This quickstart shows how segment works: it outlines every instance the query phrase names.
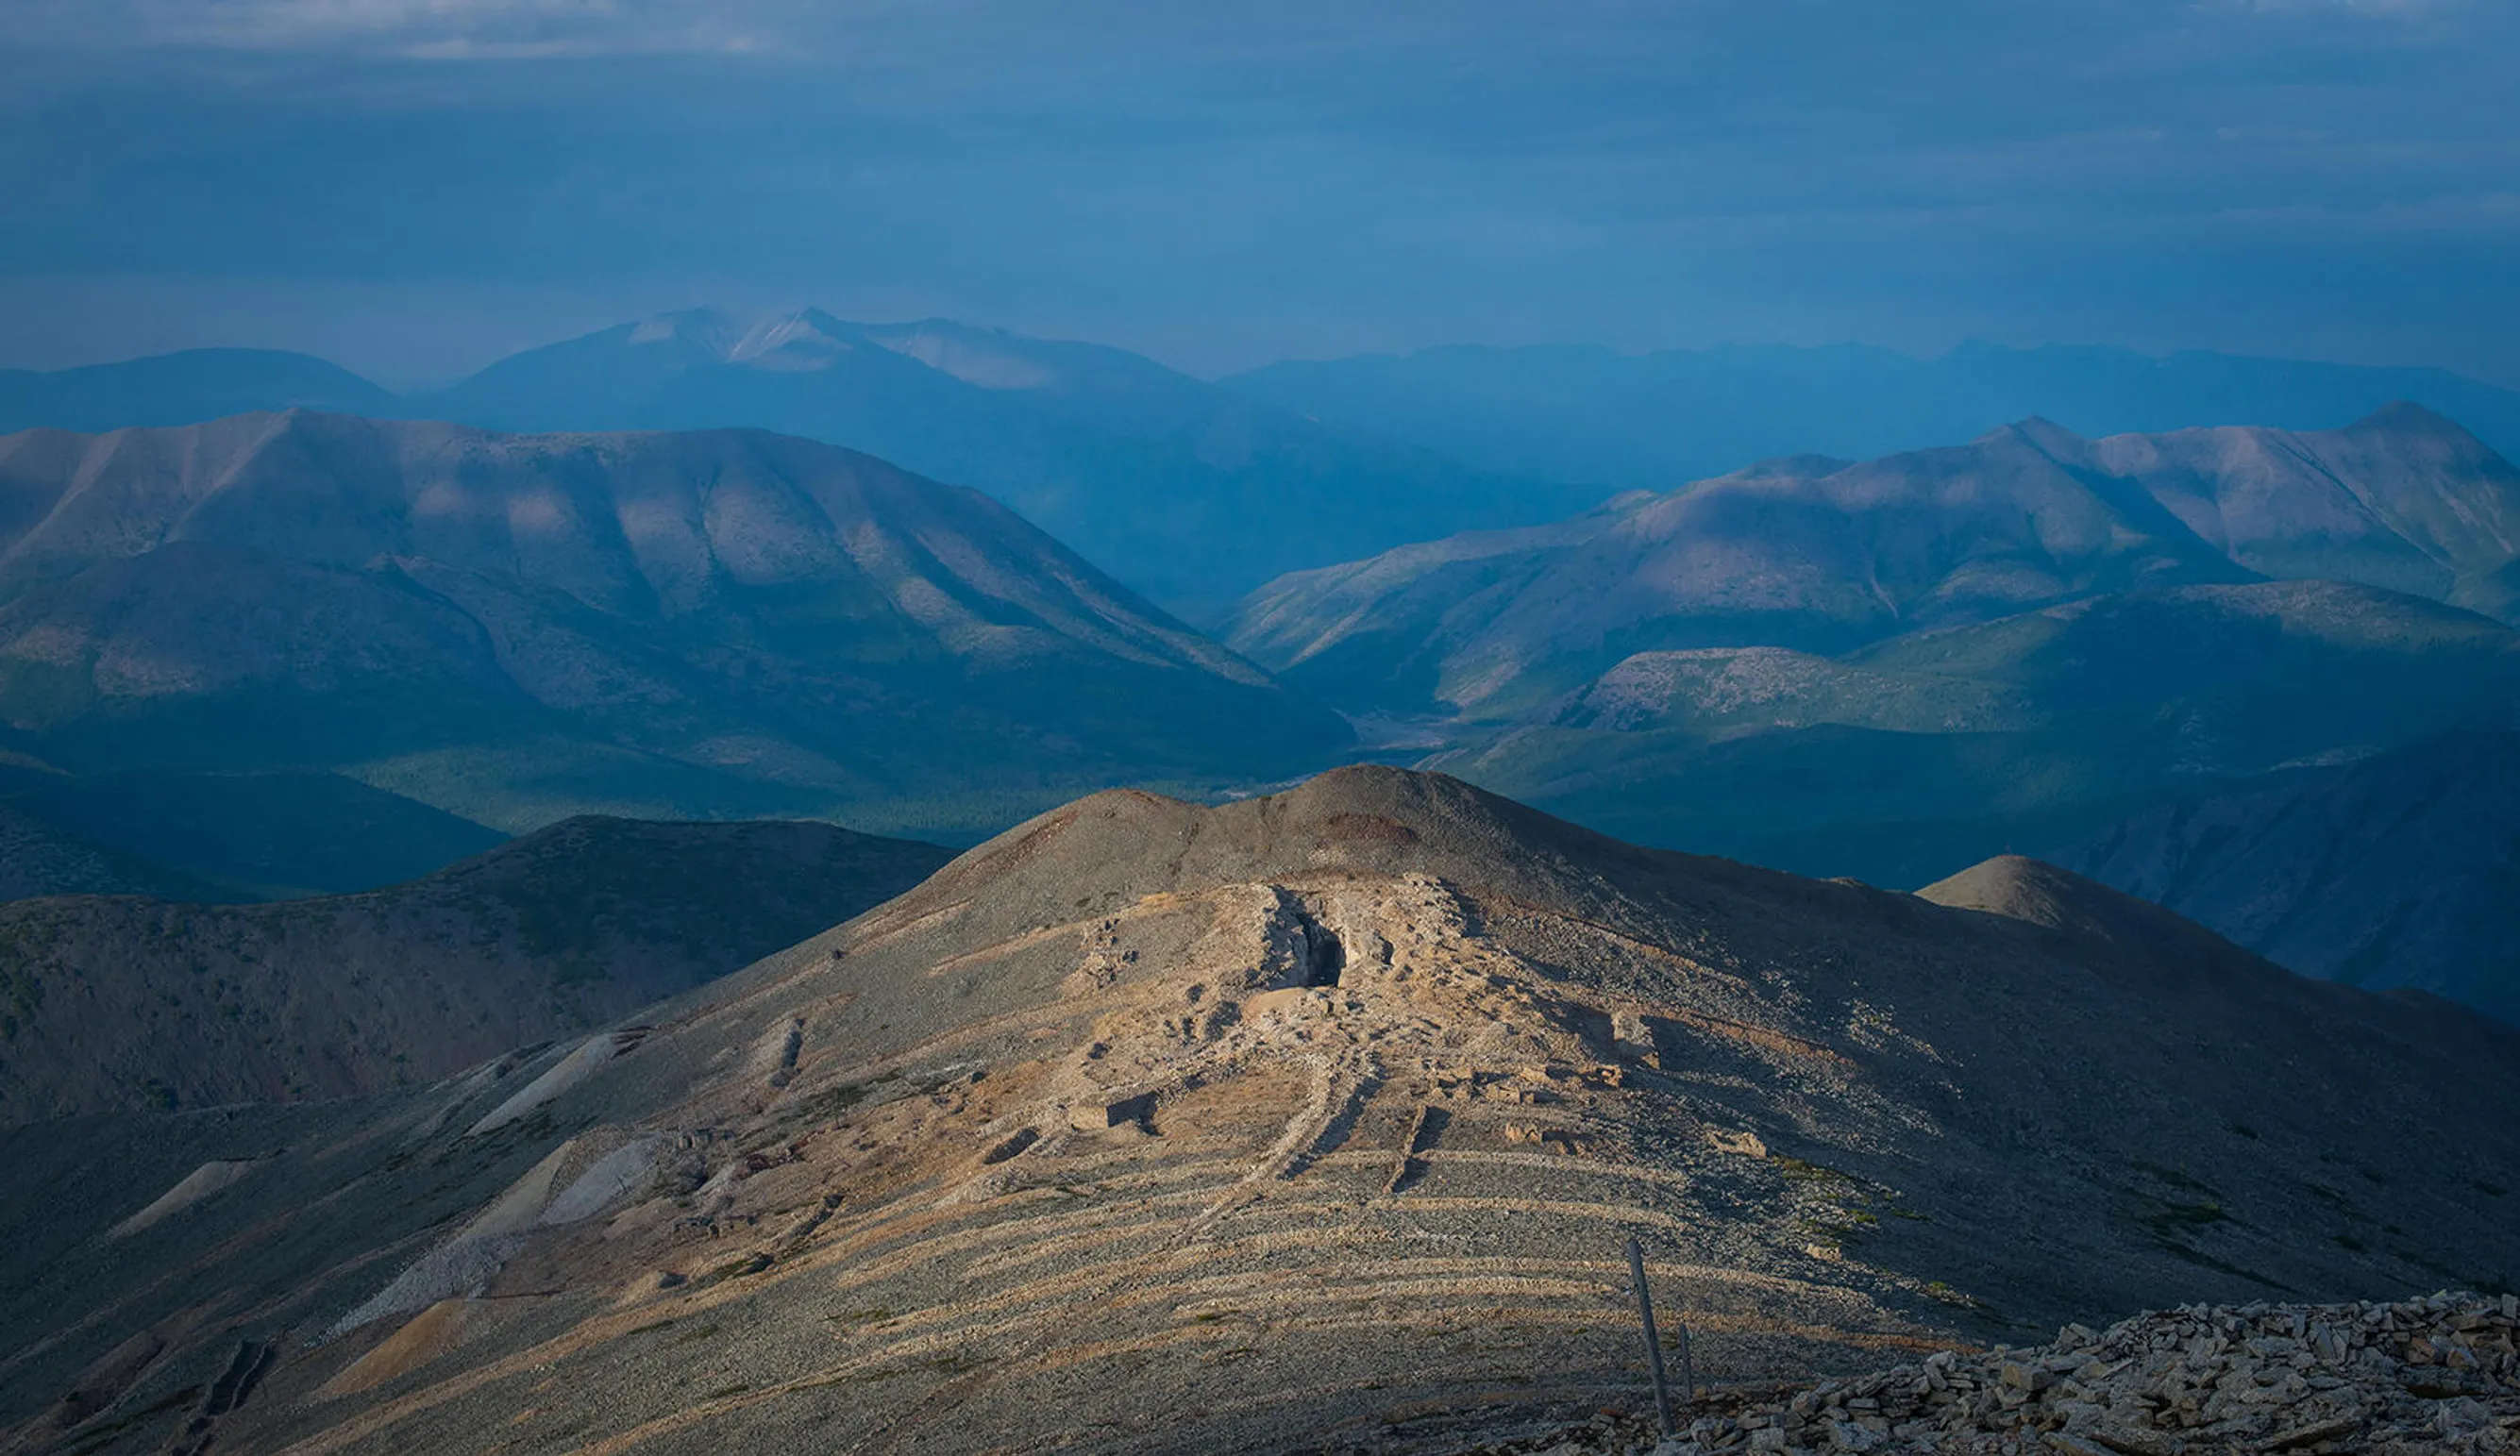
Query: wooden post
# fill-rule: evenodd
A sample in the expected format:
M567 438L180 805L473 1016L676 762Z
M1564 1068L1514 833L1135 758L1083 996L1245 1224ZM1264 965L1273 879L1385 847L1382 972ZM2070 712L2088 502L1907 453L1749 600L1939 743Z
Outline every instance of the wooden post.
M1664 1438L1677 1435L1674 1422L1656 1327L1640 1246L1631 1236L1626 1243L1626 1252L1642 1325L1652 1382L1659 1430Z
M1695 1399L1690 1331L1684 1320L1674 1320L1681 1369L1681 1397L1683 1414L1693 1419Z

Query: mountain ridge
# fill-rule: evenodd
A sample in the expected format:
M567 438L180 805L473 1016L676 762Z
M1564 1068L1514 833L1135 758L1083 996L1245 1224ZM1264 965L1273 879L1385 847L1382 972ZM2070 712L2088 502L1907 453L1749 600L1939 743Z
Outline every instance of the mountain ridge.
M297 412L92 437L40 431L0 438L0 703L24 748L66 767L326 767L502 828L529 827L574 807L758 817L935 793L1042 795L1100 776L1265 772L1336 751L1348 730L1240 658L1160 612L980 492L929 482L863 454L755 430L507 436L463 426Z
M1343 704L1510 717L1643 649L1759 645L1836 653L1901 633L2135 588L2245 582L2269 575L2351 580L2515 615L2520 599L2502 600L2501 575L2520 559L2520 473L2452 422L2410 405L2318 435L2240 427L2088 441L2037 418L1994 430L1967 445L1911 452L1836 468L1834 460L1754 467L1521 533L1454 538L1283 578L1245 598L1226 638L1248 655ZM2398 495L2385 514L2370 504L2384 488Z
M40 427L91 431L129 427L182 425L240 413L308 405L352 413L390 411L397 397L380 385L316 356L283 350L208 348L56 371L0 371L0 434Z
M919 472L988 490L1107 571L1192 617L1203 617L1278 570L1403 542L1431 519L1469 525L1536 520L1589 502L1591 490L1463 469L1426 451L1323 427L1114 347L1036 338L936 319L874 326L806 309L743 324L709 309L661 316L521 352L407 407L495 427L548 430L757 425L864 449ZM1301 519L1302 531L1256 530L1263 521Z

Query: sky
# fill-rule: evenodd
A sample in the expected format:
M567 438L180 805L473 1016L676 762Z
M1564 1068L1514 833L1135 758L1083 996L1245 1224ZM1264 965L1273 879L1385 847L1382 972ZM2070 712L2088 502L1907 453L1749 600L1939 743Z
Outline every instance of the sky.
M2520 6L2511 0L0 0L0 366L52 368L210 343L304 348L402 386L448 379L511 351L672 307L822 307L859 319L937 316L1120 344L1207 375L1268 361L1451 343L1600 342L1623 348L1861 341L1930 354L1965 339L2192 348L2451 368L2520 387Z

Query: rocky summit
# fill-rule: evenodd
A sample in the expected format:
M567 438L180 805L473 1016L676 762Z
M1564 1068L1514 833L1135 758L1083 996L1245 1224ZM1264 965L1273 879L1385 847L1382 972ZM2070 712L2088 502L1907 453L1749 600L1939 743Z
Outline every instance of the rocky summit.
M1725 1391L1867 1373L2193 1302L2337 1301L2508 1284L2519 1265L2520 1034L2447 1004L2301 980L2170 914L2056 869L2003 860L1921 898L1622 845L1440 776L1358 768L1215 809L1116 790L1077 801L968 852L912 892L734 975L577 1039L369 1099L38 1125L0 1135L0 1158L56 1196L0 1226L0 1412L30 1449L153 1452L180 1439L255 1452L1152 1451L1460 1447L1500 1423L1583 1420L1644 1387L1623 1246L1641 1241L1666 1320L1690 1330L1696 1380ZM1864 1394L1845 1426L1888 1406Z

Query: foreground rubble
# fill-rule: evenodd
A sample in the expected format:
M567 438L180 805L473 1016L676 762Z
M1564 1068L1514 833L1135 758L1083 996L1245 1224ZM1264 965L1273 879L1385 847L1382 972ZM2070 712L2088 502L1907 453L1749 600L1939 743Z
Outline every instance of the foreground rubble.
M1749 1399L1723 1413L1703 1413L1730 1402L1710 1393L1679 1439L1656 1446L1649 1416L1605 1415L1584 1426L1468 1448L1464 1456L1589 1456L1653 1451L1659 1456L1709 1456L1715 1452L2039 1453L2043 1456L2204 1456L2208 1453L2367 1453L2372 1456L2520 1452L2520 1297L2445 1293L2398 1303L2198 1305L2140 1315L2099 1332L2069 1325L2052 1346L1970 1354L1943 1350L1916 1364Z

